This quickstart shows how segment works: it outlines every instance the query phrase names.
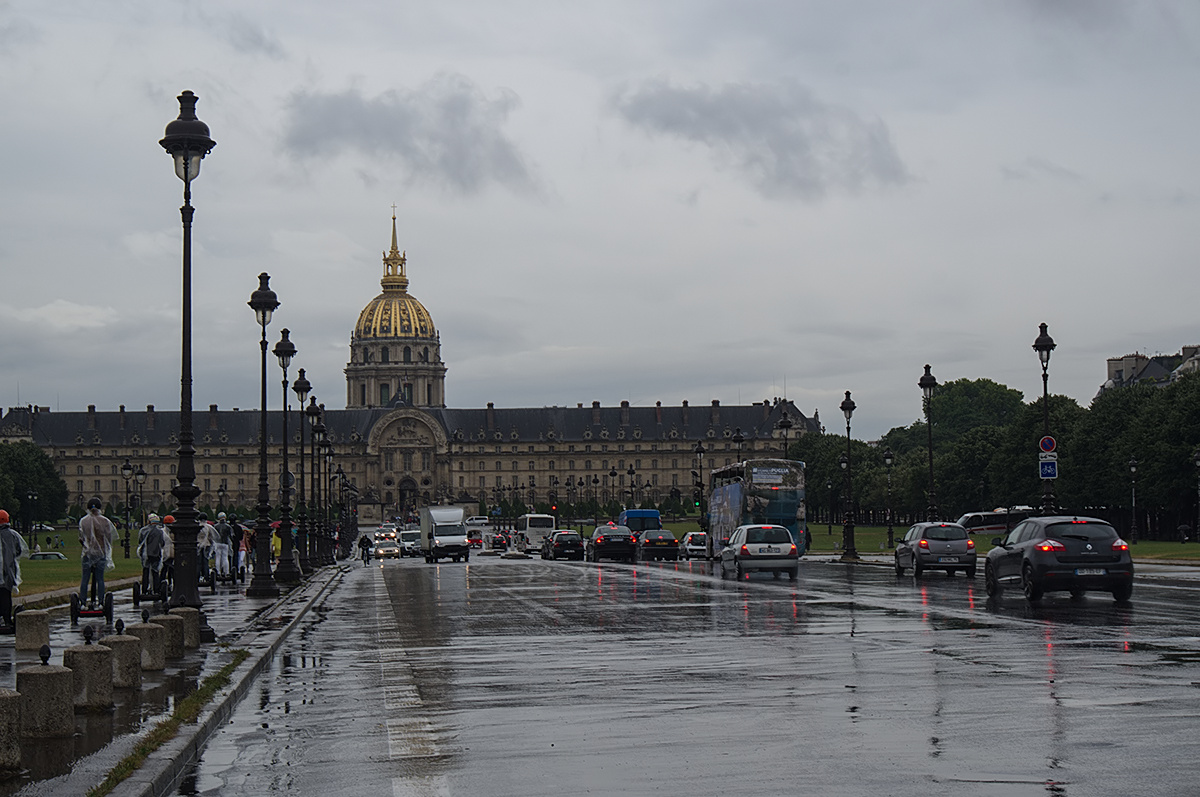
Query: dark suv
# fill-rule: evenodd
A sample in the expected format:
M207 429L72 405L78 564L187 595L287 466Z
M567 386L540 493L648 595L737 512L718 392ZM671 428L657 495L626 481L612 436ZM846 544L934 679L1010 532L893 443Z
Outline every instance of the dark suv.
M1006 537L992 539L994 548L988 552L985 563L985 584L988 595L997 596L1007 584L1020 584L1028 601L1037 601L1048 591L1069 591L1073 597L1079 597L1089 590L1110 591L1116 601L1127 601L1131 595L1134 569L1128 545L1107 522L1094 518L1067 516L1047 516L1027 519L1015 527Z

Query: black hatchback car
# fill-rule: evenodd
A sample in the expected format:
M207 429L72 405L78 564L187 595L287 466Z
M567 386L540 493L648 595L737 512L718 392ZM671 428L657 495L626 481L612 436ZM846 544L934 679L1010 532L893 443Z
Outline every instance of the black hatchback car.
M628 527L612 524L603 526L597 526L586 544L585 558L590 561L597 562L604 558L634 563L636 553L636 542L631 531Z
M544 537L540 554L543 560L572 559L582 560L584 556L584 542L578 533L570 531L560 531Z
M1093 518L1069 516L1047 516L1027 519L1015 527L1006 537L992 539L994 548L988 552L985 562L985 584L988 595L997 596L1006 585L1020 585L1028 601L1039 601L1046 591L1069 591L1073 597L1079 597L1089 590L1108 591L1116 601L1126 601L1131 597L1134 568L1128 545L1107 522Z

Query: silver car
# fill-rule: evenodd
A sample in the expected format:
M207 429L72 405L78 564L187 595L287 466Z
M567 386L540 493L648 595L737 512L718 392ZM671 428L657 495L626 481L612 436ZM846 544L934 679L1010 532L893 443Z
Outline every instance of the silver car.
M962 570L969 577L975 577L977 556L974 543L963 526L950 522L925 522L913 525L902 539L897 542L894 556L897 576L903 576L906 570L911 568L914 576L920 578L926 569L945 570L950 576L957 570Z
M739 581L754 570L773 572L773 578L778 578L785 571L791 580L796 580L798 572L798 550L788 530L781 526L755 524L738 526L730 536L729 543L720 553L720 577L725 578L727 571L733 571Z

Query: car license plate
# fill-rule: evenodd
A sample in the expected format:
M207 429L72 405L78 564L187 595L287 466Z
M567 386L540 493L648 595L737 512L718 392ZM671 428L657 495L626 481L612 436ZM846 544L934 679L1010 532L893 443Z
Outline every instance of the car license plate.
M959 563L959 557L939 557L939 563Z
M663 540L660 540L655 542L656 545L659 545L664 546L669 544L668 542Z
M781 548L770 546L759 549L761 553L781 553Z
M1080 568L1075 570L1075 575L1080 576L1101 576L1106 575L1107 571L1103 568Z

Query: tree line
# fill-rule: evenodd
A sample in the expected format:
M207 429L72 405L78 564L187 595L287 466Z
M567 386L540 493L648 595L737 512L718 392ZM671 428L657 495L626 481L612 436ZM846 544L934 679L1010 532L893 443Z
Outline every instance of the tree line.
M1161 387L1146 384L1104 391L1085 408L1067 396L1049 396L1050 433L1057 442L1059 477L1053 485L1058 505L1064 512L1102 516L1123 530L1128 529L1135 484L1140 536L1172 539L1180 523L1196 524L1199 474L1194 458L1200 443L1200 373ZM1037 508L1042 504L1042 483L1038 470L1038 442L1043 434L1043 398L1026 403L1021 392L987 379L961 379L937 387L930 401L936 502L940 519L954 520L966 512L1027 505ZM879 518L888 505L886 449L893 453L891 504L898 518L923 521L929 501L928 428L923 420L889 430L876 444L850 440L851 502L857 517ZM848 451L845 435L809 433L789 446L789 456L805 461L810 516L840 518L845 502L845 476L838 459ZM1137 460L1136 475L1130 472L1130 459Z

